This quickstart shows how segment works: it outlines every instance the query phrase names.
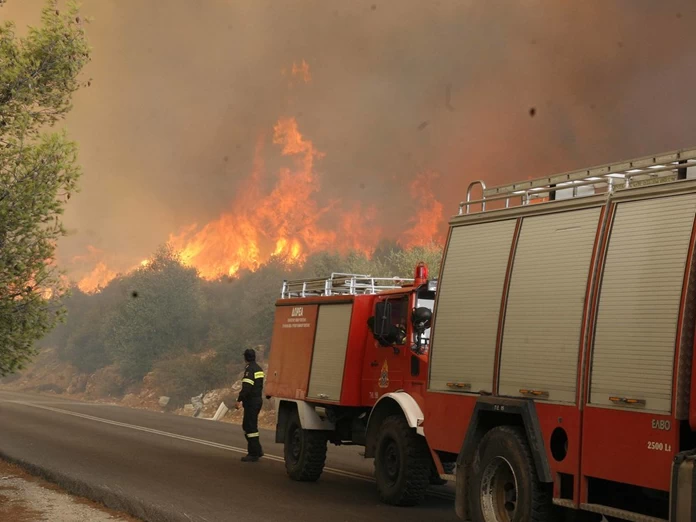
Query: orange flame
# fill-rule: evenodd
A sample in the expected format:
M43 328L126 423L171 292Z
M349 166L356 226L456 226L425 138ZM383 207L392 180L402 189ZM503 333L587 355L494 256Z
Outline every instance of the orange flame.
M196 267L203 278L212 279L225 275L233 275L242 269L255 270L273 256L282 257L287 263L298 264L303 263L309 253L335 246L337 235L335 231L323 228L319 221L329 208L320 206L314 198L320 187L319 179L314 170L315 160L324 156L299 132L295 118L280 119L274 127L273 143L281 147L281 154L294 160L293 168L285 167L279 170L271 191L265 194L261 191L263 163L260 158L263 147L263 138L257 144L255 166L247 186L233 203L234 212L229 212L200 228L196 225L190 226L169 237L170 244L181 252L182 262Z
M364 209L360 203L355 203L352 209L342 214L341 219L342 241L344 249L361 252L370 258L382 236L382 228L376 225L377 211L377 207L373 205Z
M291 161L290 165L280 169L272 180L270 190L263 190L269 183L264 170L263 153L266 138L262 135L257 141L252 172L231 206L233 210L202 226L194 223L169 236L169 243L179 253L184 264L195 267L204 279L216 279L222 276L234 276L241 270L256 270L271 258L280 258L288 265L302 265L311 253L328 250L343 253L353 250L371 256L382 236L383 230L378 224L378 207L356 203L348 210L340 208L340 201L331 201L321 206L315 197L320 189L320 180L315 170L315 162L324 156L299 130L295 118L280 119L274 127L273 143L280 147L280 153ZM442 205L434 196L430 186L440 177L437 173L428 171L420 174L409 185L415 215L408 222L408 227L399 241L403 248L425 245L440 239L443 211ZM97 264L77 285L83 292L97 292L119 274L107 266L102 250L89 246L87 255L74 258L74 262L89 260ZM127 271L149 266L150 260L144 259Z
M409 187L412 200L417 204L414 206L415 214L409 221L409 228L403 233L399 243L404 248L411 248L415 246L423 246L441 239L441 228L443 217L443 205L437 200L432 191L431 187L439 177L438 173L431 171L426 171L418 175L411 183Z
M311 82L311 75L308 63L303 59L300 66L293 62L292 70L291 72L293 77L300 76L306 85Z
M290 165L280 169L271 181L271 188L264 191L269 181L264 171L263 152L266 138L262 135L257 141L252 172L231 206L232 210L205 225L192 224L169 236L169 244L179 252L183 263L196 268L201 277L208 279L235 275L241 270L256 270L271 258L280 258L288 265L302 265L311 253L328 250L343 253L353 250L371 257L384 231L377 224L378 208L374 205L366 208L357 202L348 210L340 208L340 201L332 201L319 205L316 196L320 188L320 180L315 170L315 163L324 156L299 130L295 118L280 119L274 127L273 144L279 146L281 154L290 160ZM408 222L408 229L401 235L400 244L406 248L423 245L439 240L443 218L443 208L432 192L431 185L440 177L437 173L428 171L420 174L409 186L415 214ZM89 246L89 254L74 260L98 259L96 267L77 284L84 292L95 292L107 285L118 274L104 263L103 251ZM148 266L150 260L144 259L128 271Z
M91 245L87 245L87 254L75 256L70 260L74 270L81 270L84 274L84 266L87 265L94 267L87 270L85 275L81 277L77 284L78 288L83 292L88 293L95 293L106 287L108 284L120 274L129 273L135 270L149 266L151 261L145 258L136 264L120 259L115 259L119 256L109 255L102 250Z
M110 270L103 261L99 261L93 270L79 281L78 286L80 290L86 293L93 293L103 288L113 279L118 275L116 271Z
M77 285L80 290L86 293L94 293L105 287L112 280L118 275L116 271L108 267L105 260L106 256L104 251L91 245L86 246L87 254L74 256L71 261L72 265L80 267L84 270L85 264L94 268L87 269L87 273L80 280Z

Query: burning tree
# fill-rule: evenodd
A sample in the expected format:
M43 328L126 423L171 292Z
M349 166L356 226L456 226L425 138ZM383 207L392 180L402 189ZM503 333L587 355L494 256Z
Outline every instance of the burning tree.
M62 132L50 133L45 130L61 121L70 110L72 95L81 85L78 76L89 59L89 50L77 7L72 4L63 14L58 10L56 0L49 0L43 10L41 27L30 29L27 37L18 39L11 21L0 25L0 376L15 371L33 355L33 343L52 328L63 313L54 301L65 289L53 262L56 242L65 232L60 220L65 203L76 190L80 171L77 161L77 146Z

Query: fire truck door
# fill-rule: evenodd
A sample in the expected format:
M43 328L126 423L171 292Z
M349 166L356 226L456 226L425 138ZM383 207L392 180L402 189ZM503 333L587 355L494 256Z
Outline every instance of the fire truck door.
M410 353L408 343L410 329L409 320L409 295L404 296L390 296L378 299L375 304L374 316L376 322L383 314L385 302L389 304L389 312L386 328L386 334L377 338L372 334L368 336L363 371L362 394L363 404L374 404L383 394L400 389L403 385L405 366L409 361Z

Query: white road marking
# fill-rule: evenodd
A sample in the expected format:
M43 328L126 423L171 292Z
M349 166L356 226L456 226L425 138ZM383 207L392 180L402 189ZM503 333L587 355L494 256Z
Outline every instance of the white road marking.
M35 408L103 423L171 438L203 445L219 449L244 454L248 453L246 449L213 442L154 429L126 423L106 419L89 415L18 400L0 400L0 402L6 402L19 404ZM372 483L375 481L373 477L329 467L325 467L323 472L327 473L350 478ZM452 495L442 492L428 491L429 495L447 499L453 499ZM279 462L284 462L284 457L266 454L262 458Z

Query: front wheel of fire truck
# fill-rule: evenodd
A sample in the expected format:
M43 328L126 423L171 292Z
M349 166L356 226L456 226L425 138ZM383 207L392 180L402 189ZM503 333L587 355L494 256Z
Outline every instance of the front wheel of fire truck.
M384 420L379 430L375 455L375 473L377 486L380 497L387 504L403 506L417 505L423 498L429 483L432 460L424 438L416 433L414 429L410 428L403 415L393 415Z
M547 485L538 480L532 455L524 433L520 428L509 426L500 426L489 431L479 443L472 467L472 478L469 493L470 511L474 522L510 522L522 520L532 522L547 522L551 520L552 505L550 491Z
M288 422L284 445L284 457L286 470L291 479L298 481L312 482L317 481L322 474L326 458L327 448L327 437L325 432L313 430L303 430L298 417L296 413Z

